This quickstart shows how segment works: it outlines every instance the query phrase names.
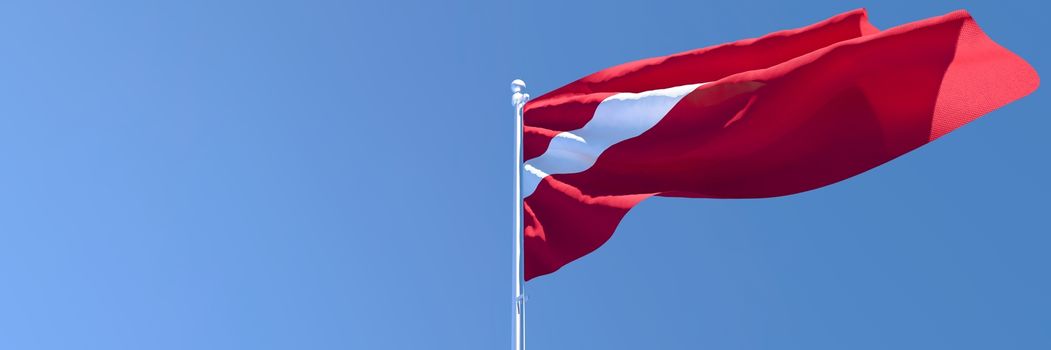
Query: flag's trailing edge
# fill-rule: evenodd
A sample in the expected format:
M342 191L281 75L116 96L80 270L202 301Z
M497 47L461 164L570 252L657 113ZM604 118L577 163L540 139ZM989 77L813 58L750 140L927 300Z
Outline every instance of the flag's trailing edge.
M1019 57L989 39L965 10L880 31L868 22L865 10L855 10L807 27L774 33L763 37L632 62L599 71L528 102L524 113L525 279L553 272L605 244L628 209L650 196L721 198L756 198L789 195L835 183L875 167L927 143L987 113L1035 91L1040 81L1034 69Z

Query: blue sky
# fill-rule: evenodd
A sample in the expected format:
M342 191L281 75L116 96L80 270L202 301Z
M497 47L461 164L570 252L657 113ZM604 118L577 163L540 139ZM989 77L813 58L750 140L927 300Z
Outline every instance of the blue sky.
M1045 6L1037 2L879 1L716 2L532 1L507 2L185 1L34 1L0 3L0 349L497 349L510 347L512 120L508 82L522 77L534 96L610 65L799 27L857 7L868 7L873 24L883 28L966 8L991 37L1029 61L1041 74L1049 71ZM1051 349L1051 253L1047 197L1051 195L1046 87L1031 95L887 165L838 184L800 195L766 200L649 199L632 210L608 245L556 273L528 283L530 349Z

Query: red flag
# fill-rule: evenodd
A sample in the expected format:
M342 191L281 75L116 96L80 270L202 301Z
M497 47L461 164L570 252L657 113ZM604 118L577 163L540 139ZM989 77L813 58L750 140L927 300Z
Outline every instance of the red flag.
M608 240L626 211L650 196L717 198L756 198L788 195L829 185L871 169L927 143L987 113L1034 91L1040 80L1028 63L988 38L965 10L880 31L868 23L865 10L855 10L804 28L774 33L763 37L632 62L599 71L529 102L524 113L525 279L529 279L552 272L594 250Z

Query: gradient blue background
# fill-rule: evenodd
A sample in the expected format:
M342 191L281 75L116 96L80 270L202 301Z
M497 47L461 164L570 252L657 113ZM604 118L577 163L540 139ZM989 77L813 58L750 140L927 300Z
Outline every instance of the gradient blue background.
M856 7L868 6L873 24L885 28L966 7L995 40L1028 60L1040 73L1050 73L1046 7L1038 2L876 1L871 2L537 1L504 2L206 1L33 1L0 3L0 349L501 349L510 347L512 119L508 81L524 78L534 96L609 65L800 27ZM630 212L609 244L559 272L528 283L530 349L1051 349L1051 250L1048 90L1044 88L886 166L829 187L790 197L762 200L649 199Z

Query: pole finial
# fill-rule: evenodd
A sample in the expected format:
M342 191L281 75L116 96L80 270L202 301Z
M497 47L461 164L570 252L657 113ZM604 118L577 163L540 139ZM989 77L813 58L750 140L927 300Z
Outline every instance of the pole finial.
M529 100L529 94L523 92L526 85L524 81L520 79L516 79L511 82L511 90L513 93L512 99L512 103L515 107L519 108L523 106L525 102Z

